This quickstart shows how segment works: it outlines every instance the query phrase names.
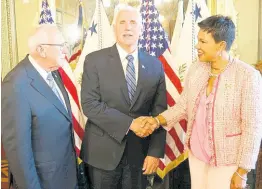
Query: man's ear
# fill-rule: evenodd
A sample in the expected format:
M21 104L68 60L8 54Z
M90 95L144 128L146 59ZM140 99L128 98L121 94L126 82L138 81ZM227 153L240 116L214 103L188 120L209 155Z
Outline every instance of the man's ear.
M36 50L42 58L45 58L46 57L46 53L44 48L40 45L36 48Z

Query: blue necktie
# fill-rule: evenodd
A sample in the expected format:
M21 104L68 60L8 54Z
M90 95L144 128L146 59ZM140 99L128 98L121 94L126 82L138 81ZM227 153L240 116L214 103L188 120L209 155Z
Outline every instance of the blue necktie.
M128 62L126 70L126 80L128 89L129 99L130 97L130 101L131 103L134 96L136 89L136 78L135 69L133 61L134 61L134 57L131 55L129 55L125 58L129 61Z

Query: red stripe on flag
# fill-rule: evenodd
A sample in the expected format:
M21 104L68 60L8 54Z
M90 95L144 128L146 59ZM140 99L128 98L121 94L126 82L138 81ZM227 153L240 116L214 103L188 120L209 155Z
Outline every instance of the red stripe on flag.
M180 153L183 153L184 149L184 145L183 144L180 140L180 139L177 134L176 129L175 131L174 126L170 131L169 129L169 133L174 140L177 147Z
M78 122L73 114L72 113L73 123L74 130L81 140L83 140L84 134L84 130L83 129Z
M173 151L167 143L166 142L165 149L165 154L172 162L175 158L176 160L176 157Z
M175 105L176 103L173 98L170 94L169 92L168 94L168 90L166 96L167 94L167 104L171 107ZM187 121L186 120L183 120L179 121L179 122L181 126L185 133L187 130Z
M75 149L77 157L81 156L80 155L80 151L75 145Z
M186 133L187 129L187 121L186 120L182 120L179 122L181 126L185 133Z
M173 98L167 90L166 92L167 100L167 104L171 107L175 105L176 104Z
M166 60L162 54L161 56L160 54L159 59L162 63L164 68L165 75L166 74L175 87L179 93L180 95L182 91L182 86L180 80L175 73L172 68L171 68Z
M161 160L159 163L159 167L158 165L159 169L164 170L165 166L163 162Z
M66 73L62 68L59 68L59 72L61 75L62 80L65 86L71 95L78 107L80 110L80 106L78 97L76 87Z
M80 56L82 51L81 50L80 48L76 53L72 55L68 61L70 63L75 60L76 60L78 56Z

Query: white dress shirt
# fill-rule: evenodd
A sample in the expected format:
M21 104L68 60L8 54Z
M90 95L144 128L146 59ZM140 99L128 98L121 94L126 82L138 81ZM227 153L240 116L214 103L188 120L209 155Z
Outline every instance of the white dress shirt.
M29 60L33 66L42 77L44 80L48 85L49 87L49 80L48 82L47 77L50 72L48 72L45 70L40 66L36 62L32 57L33 56L28 55L30 56L28 56ZM62 99L64 104L63 104L67 111L67 109L66 104L62 93L56 82L54 80L55 86L59 94Z
M127 55L132 55L134 57L134 61L133 61L135 69L135 73L136 83L137 85L138 77L138 70L139 72L138 66L139 68L138 63L138 50L136 49L133 53L129 54L121 47L119 46L121 45L116 44L117 49L119 54L123 69L125 75L126 77L126 70L128 62L127 58L126 60ZM126 135L128 134L129 130L129 128L126 133ZM132 126L132 124L134 120L134 118L131 124Z
M132 55L134 57L134 61L133 61L135 69L135 73L136 83L137 85L138 77L138 70L139 72L138 66L139 68L138 63L138 50L136 49L133 53L129 54L121 47L119 46L121 45L116 44L117 49L119 54L123 69L125 75L126 77L126 70L128 62L127 58L126 60L127 55Z

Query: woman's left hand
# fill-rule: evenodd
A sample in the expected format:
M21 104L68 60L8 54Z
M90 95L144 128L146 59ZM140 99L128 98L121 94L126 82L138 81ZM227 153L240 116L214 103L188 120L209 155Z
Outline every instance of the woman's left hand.
M239 172L238 171L239 175L236 173L234 173L231 180L230 189L245 189L246 187L246 185L247 173L243 173Z

